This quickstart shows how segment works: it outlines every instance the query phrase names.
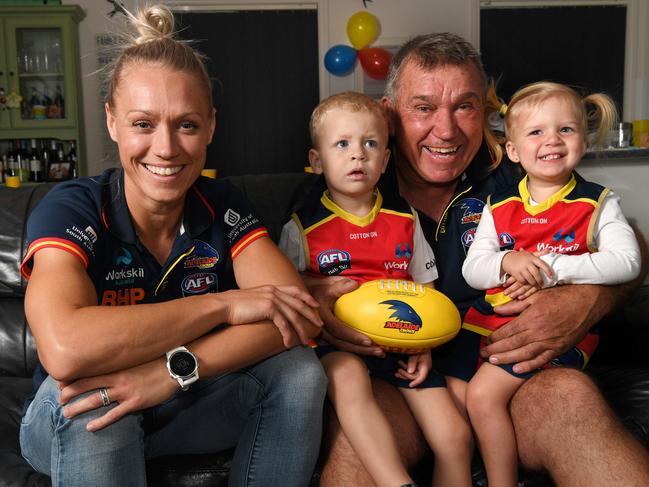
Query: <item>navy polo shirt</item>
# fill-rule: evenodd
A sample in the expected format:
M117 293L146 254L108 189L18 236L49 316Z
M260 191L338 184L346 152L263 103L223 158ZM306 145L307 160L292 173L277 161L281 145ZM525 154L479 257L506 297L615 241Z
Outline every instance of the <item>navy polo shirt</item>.
M69 252L82 262L96 289L98 305L124 305L160 302L187 296L227 290L236 287L231 261L254 240L268 235L256 212L240 191L226 181L200 177L187 193L182 224L167 261L161 265L140 242L134 229L124 192L124 175L121 169L110 169L96 177L79 179L59 184L44 197L29 217L27 227L28 250L20 269L27 280L31 273L34 253L43 248L58 248ZM65 285L63 276L59 282L53 282L52 286ZM43 370L37 371L35 377L39 376L44 379Z
M494 170L487 148L483 145L474 159L460 179L455 190L454 196L448 204L439 222L434 220L418 210L422 230L435 255L439 277L435 282L435 287L450 298L456 305L463 316L469 307L476 298L483 296L484 291L471 288L463 278L461 269L469 247L473 240L488 195L505 190L520 179L520 174L512 162L505 160ZM380 184L382 193L398 191L398 183L395 170L395 161L391 160L386 173Z

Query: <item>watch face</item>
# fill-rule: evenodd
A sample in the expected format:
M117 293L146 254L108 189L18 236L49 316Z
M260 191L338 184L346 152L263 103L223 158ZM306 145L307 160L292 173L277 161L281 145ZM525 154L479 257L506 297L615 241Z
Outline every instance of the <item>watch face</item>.
M179 351L172 355L169 362L171 371L175 374L181 377L185 377L191 375L195 371L196 367L196 361L192 354L188 352L183 351Z

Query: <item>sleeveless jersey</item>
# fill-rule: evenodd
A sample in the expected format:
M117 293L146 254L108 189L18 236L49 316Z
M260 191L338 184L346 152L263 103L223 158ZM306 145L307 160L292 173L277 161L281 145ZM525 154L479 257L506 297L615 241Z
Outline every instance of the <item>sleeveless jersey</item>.
M358 217L341 209L328 196L328 191L319 194L315 192L292 217L301 233L307 272L322 276L344 275L362 283L370 280L384 278L409 279L408 266L413 254L414 246L413 241L415 218L412 208L402 198L392 198L386 201L377 188L375 205L370 213L363 217Z
M574 173L569 182L549 199L541 204L534 206L529 203L530 195L527 189L527 177L508 191L491 197L488 199L499 241L501 251L522 249L531 252L548 249L556 253L576 255L597 251L592 246L592 233L601 203L609 190L597 184L586 181ZM477 299L465 315L463 327L482 335L487 335L512 320L513 316L499 316L492 309L511 300L503 294L504 288L499 287L487 290L484 297ZM593 352L595 343L584 347L588 355ZM588 336L586 340L590 343L595 338Z

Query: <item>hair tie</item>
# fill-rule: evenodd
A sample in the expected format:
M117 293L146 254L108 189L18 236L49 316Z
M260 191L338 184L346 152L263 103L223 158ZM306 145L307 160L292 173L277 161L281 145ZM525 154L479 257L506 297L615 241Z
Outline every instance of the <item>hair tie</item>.
M500 107L499 112L498 112L501 118L504 118L507 112L508 107L504 102Z

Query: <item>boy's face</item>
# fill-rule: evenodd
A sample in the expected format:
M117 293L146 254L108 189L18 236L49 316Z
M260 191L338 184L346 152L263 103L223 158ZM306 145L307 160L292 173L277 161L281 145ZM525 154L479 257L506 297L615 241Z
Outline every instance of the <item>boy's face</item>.
M534 106L524 105L513 121L513 129L506 144L508 156L513 162L520 162L532 181L554 184L564 184L574 168L578 165L586 149L585 136L579 115L571 102L557 97L551 97Z
M343 108L333 108L325 113L317 133L317 147L309 151L309 161L315 173L324 173L332 199L336 201L341 199L362 197L372 192L381 175L385 171L390 153L387 148L388 136L386 123L381 117L368 111L354 111Z

